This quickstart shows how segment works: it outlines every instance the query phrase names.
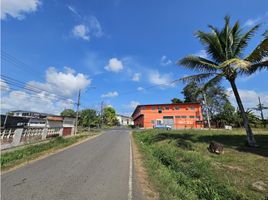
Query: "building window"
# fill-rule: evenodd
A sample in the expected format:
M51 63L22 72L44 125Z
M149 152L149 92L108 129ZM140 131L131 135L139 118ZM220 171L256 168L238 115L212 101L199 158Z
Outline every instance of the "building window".
M187 116L181 116L181 118L187 118Z
M162 113L162 110L160 109L159 108L158 113Z
M165 106L165 109L168 110L169 110L169 106Z
M181 116L175 116L175 118L181 118Z
M156 106L152 106L152 110L156 110Z
M195 118L195 116L188 116L191 118Z
M179 106L175 106L175 109L178 110L180 109Z

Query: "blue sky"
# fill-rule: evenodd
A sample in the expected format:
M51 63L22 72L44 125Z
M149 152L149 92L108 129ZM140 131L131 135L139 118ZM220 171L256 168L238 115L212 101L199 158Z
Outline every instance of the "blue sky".
M245 30L259 22L263 23L262 27L251 42L245 53L249 53L262 39L261 35L268 26L268 1L260 0L256 4L246 0L234 1L229 0L223 1L206 0L202 1L189 0L185 1L160 1L100 0L79 1L39 0L2 0L1 26L2 48L5 54L1 57L2 75L24 82L33 87L41 88L57 95L55 96L42 92L35 94L8 84L0 82L7 85L2 87L2 113L8 110L23 109L58 113L65 108L73 108L71 103L57 97L59 96L75 100L79 89L82 89L81 103L83 108L87 107L99 109L101 101L108 105L112 105L120 114L131 114L136 104L159 103L167 103L174 97L182 98L181 91L184 86L181 82L173 85L143 89L156 84L170 83L171 81L192 73L175 64L177 60L189 54L206 56L202 46L193 35L197 30L208 31L207 24L222 27L225 14L230 14L232 21L239 19ZM252 107L257 104L257 98L259 95L268 106L268 71L263 71L250 77L241 77L237 83L246 107ZM230 88L227 82L222 82L226 89ZM231 94L231 101L235 103L234 99Z

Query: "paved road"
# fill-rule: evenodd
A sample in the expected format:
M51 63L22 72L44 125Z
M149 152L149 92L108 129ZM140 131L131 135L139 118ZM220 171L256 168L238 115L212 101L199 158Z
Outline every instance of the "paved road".
M37 199L52 200L56 199L63 200L127 200L132 196L133 200L142 200L143 198L135 177L135 170L132 168L133 177L132 181L129 181L130 174L130 136L128 130L111 130L106 132L100 136L56 154L52 155L48 157L5 174L1 175L2 183L2 200ZM130 191L132 187L132 195Z

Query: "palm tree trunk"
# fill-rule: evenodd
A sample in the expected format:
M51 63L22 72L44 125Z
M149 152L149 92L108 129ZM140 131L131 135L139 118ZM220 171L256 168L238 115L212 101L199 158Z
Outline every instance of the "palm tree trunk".
M257 146L253 133L249 124L248 118L244 109L239 93L236 85L235 80L229 80L230 83L233 91L239 108L243 119L244 127L246 131L247 135L247 141L249 146L255 147Z

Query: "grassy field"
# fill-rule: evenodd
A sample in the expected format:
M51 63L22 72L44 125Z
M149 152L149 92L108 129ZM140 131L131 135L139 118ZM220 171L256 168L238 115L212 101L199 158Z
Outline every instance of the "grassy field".
M268 130L255 130L255 136L260 148L252 148L245 146L245 132L241 130L223 131L186 130L176 131L146 130L139 132L134 132L134 137L144 157L144 163L149 175L151 181L160 195L160 199L166 199L170 200L175 199L191 200L196 199L211 199L219 200L236 199L253 200L268 199ZM222 143L224 146L224 154L218 155L208 152L207 147L212 140Z
M88 134L83 133L85 134L80 134L76 136L67 138L59 137L51 139L48 143L44 143L35 145L27 145L26 147L18 149L19 150L10 151L12 152L1 153L1 170L6 170L20 164L28 161L33 160L41 156L59 149L66 147L84 139L90 136L92 136L96 134L97 133L86 133Z

